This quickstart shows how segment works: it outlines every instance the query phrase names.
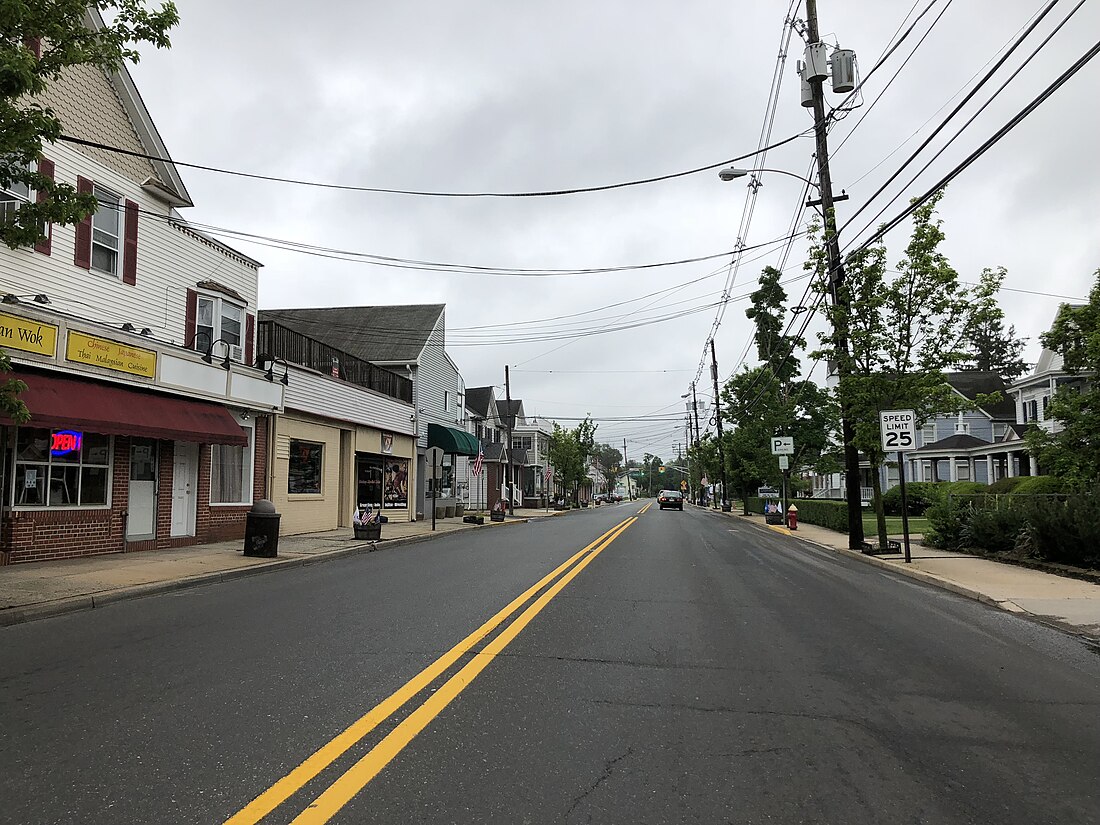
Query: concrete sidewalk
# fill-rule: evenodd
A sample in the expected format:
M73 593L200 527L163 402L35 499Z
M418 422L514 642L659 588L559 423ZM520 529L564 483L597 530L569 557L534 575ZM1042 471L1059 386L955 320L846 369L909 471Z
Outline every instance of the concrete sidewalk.
M393 547L454 532L523 523L535 518L565 515L561 512L517 508L504 522L491 522L487 515L483 526L464 523L460 518L438 519L433 533L431 520L383 524L381 542L355 540L351 528L280 537L277 558L269 559L243 556L243 539L182 548L0 566L0 627L95 607L117 601L260 573L277 568L299 566L345 555Z
M925 546L911 537L911 563L905 564L902 553L868 556L848 549L848 535L815 525L801 524L793 532L784 527L766 524L762 515L746 516L734 513L734 517L780 534L806 541L890 570L999 607L1008 611L1024 615L1094 639L1100 639L1100 585L1080 580L961 553L944 551Z

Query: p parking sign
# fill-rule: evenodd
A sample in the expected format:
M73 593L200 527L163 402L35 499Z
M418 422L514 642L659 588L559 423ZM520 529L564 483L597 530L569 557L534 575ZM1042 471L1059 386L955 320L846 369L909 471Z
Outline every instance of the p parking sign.
M914 449L916 422L914 410L893 410L891 411L880 411L880 430L882 442L882 449L886 452L908 451Z

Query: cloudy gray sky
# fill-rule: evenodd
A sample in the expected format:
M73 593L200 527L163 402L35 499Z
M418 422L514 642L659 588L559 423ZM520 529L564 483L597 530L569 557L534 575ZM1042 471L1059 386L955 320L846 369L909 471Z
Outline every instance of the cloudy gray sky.
M169 52L148 51L132 73L174 159L269 175L372 187L438 191L526 192L601 185L688 170L757 149L790 2L611 2L368 2L260 3L177 0L182 21ZM262 308L446 302L450 349L469 386L503 383L505 363L511 365L513 391L531 415L604 418L597 436L639 457L648 451L668 458L684 427L655 418L683 413L681 397L695 377L730 271L730 257L665 268L543 277L410 271L306 255L231 239L232 244L262 261L260 303ZM544 198L462 199L332 191L182 170L197 206L186 213L194 221L322 247L411 259L519 269L594 269L707 256L734 249L747 205L745 180L722 184L713 171L628 189ZM1029 339L1029 359L1063 296L1086 296L1100 260L1094 205L1100 200L1095 158L1097 58L954 182L941 206L948 256L967 282L985 267L1004 265L1009 277L1001 299L1010 322ZM1047 0L821 1L822 38L856 52L864 76L908 23L932 4L911 35L864 87L862 104L832 128L833 180L852 197L837 208L842 222L863 206ZM1100 19L1096 1L1086 4L995 101L912 185L907 182L979 106L973 102L914 165L844 231L845 243L867 236L864 227L892 216L977 147L1093 45ZM800 200L800 183L789 177L766 174L743 243L753 246L787 235ZM810 128L794 69L804 44L796 34L790 42L771 137L779 141ZM739 364L751 336L743 300L729 301L714 339L723 378ZM983 103L1073 6L1063 1L976 99ZM809 135L768 153L765 166L806 175L814 146ZM728 294L746 295L764 264L779 265L782 248L746 254ZM806 245L795 243L785 277L799 276ZM891 262L900 258L905 233L888 238ZM709 372L699 381L700 400L709 399ZM649 421L606 421L640 415Z

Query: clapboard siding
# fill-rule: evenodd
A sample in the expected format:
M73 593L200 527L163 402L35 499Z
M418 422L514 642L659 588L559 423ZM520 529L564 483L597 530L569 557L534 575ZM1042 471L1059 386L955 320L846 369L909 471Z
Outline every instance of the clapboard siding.
M465 413L458 397L464 394L464 384L461 376L445 352L445 310L440 316L420 355L419 362L414 378L414 401L419 412L419 446L426 447L427 424L434 423L459 429ZM443 406L446 397L447 407Z
M139 205L136 285L123 284L121 245L116 277L74 266L75 226L53 226L52 254L44 255L33 250L0 248L0 289L20 295L46 293L55 309L78 316L117 326L127 322L151 329L156 339L184 344L186 290L208 278L236 291L247 301L248 310L255 313L258 288L258 267L168 223L170 207L147 193L140 185L65 144L47 147L46 156L55 162L55 180L75 185L78 175L88 178Z
M379 393L290 364L288 372L289 383L285 392L285 404L287 408L331 419L356 423L409 435L413 433L412 406Z

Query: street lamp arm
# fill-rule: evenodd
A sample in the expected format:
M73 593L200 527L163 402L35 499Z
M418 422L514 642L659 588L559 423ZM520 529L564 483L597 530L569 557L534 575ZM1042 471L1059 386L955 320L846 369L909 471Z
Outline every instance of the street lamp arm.
M719 172L720 179L724 181L728 181L751 174L755 175L758 172L766 172L786 175L795 178L808 184L816 188L821 189L819 184L800 175L784 170L767 168L755 169L751 170L734 167L727 167Z

